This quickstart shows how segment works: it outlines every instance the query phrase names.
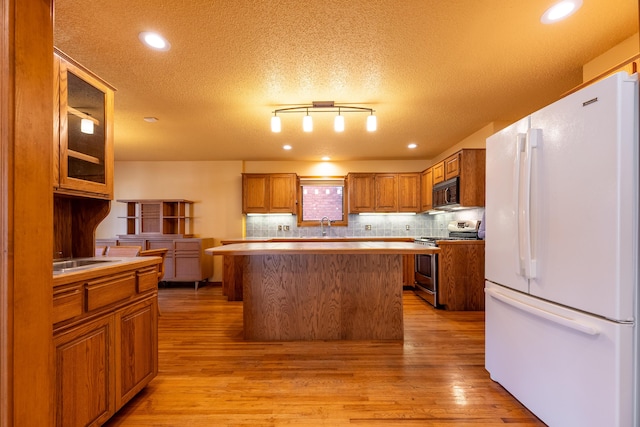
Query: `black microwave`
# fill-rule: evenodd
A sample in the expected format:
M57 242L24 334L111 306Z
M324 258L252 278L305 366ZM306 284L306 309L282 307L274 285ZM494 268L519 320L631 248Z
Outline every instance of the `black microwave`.
M455 177L434 185L433 190L433 206L435 209L442 208L449 208L459 206L460 202L459 195L460 195L459 186L459 177Z

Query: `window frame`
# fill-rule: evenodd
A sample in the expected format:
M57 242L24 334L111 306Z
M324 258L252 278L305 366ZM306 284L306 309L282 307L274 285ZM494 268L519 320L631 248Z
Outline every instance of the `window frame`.
M333 181L342 185L343 204L342 205L342 220L331 220L331 226L348 226L348 213L347 209L348 205L348 190L346 176L300 176L297 178L296 189L298 203L297 204L297 227L316 227L320 226L319 220L307 221L303 221L303 185L309 186L309 183L316 183L316 186L334 185L330 182Z

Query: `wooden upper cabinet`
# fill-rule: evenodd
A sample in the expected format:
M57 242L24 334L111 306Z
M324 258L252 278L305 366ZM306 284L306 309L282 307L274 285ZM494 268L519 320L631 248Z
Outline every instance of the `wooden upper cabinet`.
M460 205L468 207L480 207L485 206L485 179L486 153L486 149L463 149L458 153L459 171L458 175L460 178L459 186L460 192Z
M114 88L58 50L54 54L54 130L54 173L53 180L55 193L112 200L113 196L113 138Z
M398 212L419 212L421 208L421 173L400 173L398 176Z
M242 174L243 184L243 213L295 213L296 205L296 174L291 173L289 174Z
M296 186L297 178L295 174L271 174L270 179L270 204L269 211L273 213L296 213Z
M371 173L350 173L347 177L348 186L349 208L349 213L355 213L374 212L375 208L375 174Z
M428 169L423 172L423 190L422 211L428 210L433 208L433 186L441 182L458 177L459 181L459 205L463 207L481 207L485 205L485 175L486 153L485 149L462 149L444 160L438 163L431 168L431 190L426 190ZM427 191L430 198L425 200Z
M375 197L375 212L398 212L398 178L397 174L390 173L388 174L376 174L374 179Z
M438 163L432 167L432 174L433 184L436 184L445 180L445 162L443 161Z
M460 161L461 151L447 158L444 162L444 179L445 181L457 176L459 176L460 172Z
M350 173L347 178L349 191L349 213L384 212L418 212L420 207L420 173Z
M433 208L432 202L433 196L433 169L429 168L421 173L421 206L420 211L427 211Z
M269 174L242 174L243 186L242 185L243 196L243 213L266 213L269 208Z

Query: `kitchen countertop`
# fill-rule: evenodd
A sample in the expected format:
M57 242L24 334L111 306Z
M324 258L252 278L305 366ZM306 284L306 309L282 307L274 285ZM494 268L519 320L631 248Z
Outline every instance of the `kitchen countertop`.
M331 236L322 237L306 236L302 237L267 237L261 238L257 237L241 238L221 239L221 244L226 245L226 244L260 242L304 242L308 241L313 242L317 241L330 242L343 242L347 241L360 242L368 241L407 242L413 242L415 238L413 237L394 236L390 237L384 237L378 236L374 237L352 236L339 237Z
M62 272L53 274L53 287L70 283L87 280L94 278L118 273L136 268L140 268L154 265L162 263L162 258L153 256L145 256L143 257L87 257L81 259L94 260L100 260L111 261L85 268L80 269L73 271Z
M440 249L410 242L382 241L348 241L342 240L330 241L319 238L315 241L275 241L234 243L207 249L204 251L211 255L253 255L276 254L413 254L422 253L426 254L437 253Z

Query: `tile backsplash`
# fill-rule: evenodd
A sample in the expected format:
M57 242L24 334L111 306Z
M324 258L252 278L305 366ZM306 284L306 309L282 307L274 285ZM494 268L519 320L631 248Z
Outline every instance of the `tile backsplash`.
M365 215L349 214L348 219L348 226L333 226L327 229L327 237L416 237L423 236L444 237L448 236L447 223L453 220L480 220L485 208L474 208L431 215L427 214L407 215ZM246 237L255 238L321 237L321 227L297 227L297 218L293 215L259 215L246 217Z

